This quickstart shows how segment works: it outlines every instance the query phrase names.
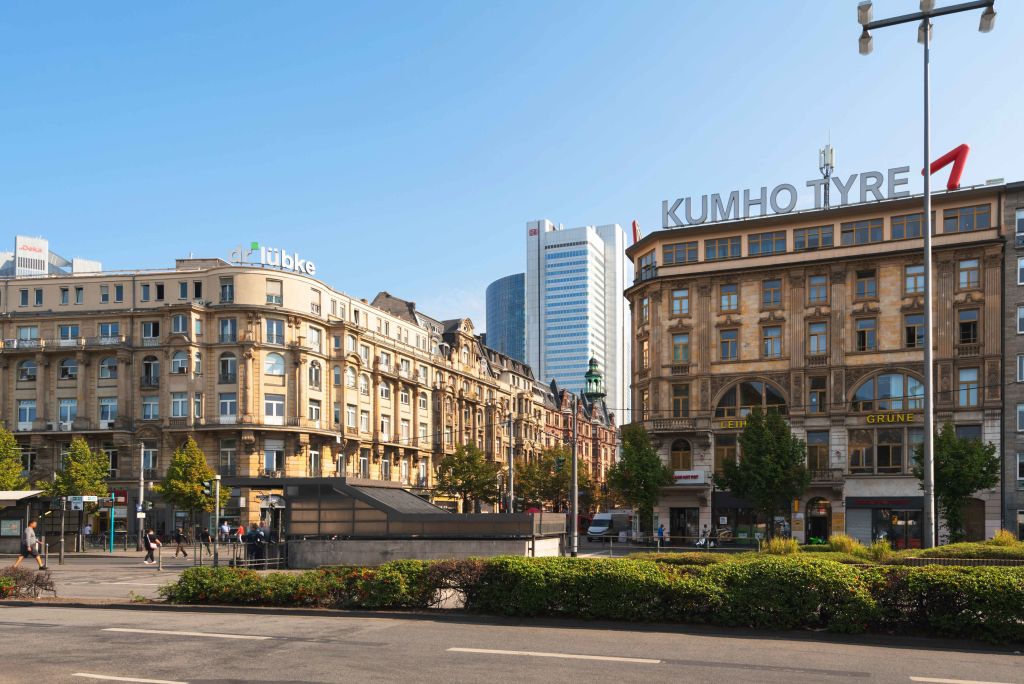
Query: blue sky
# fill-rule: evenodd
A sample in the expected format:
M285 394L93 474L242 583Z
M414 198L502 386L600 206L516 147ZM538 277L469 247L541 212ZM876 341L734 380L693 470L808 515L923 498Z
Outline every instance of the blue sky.
M227 257L233 246L251 241L278 245L317 260L318 275L335 287L368 299L381 289L418 301L422 310L441 318L470 315L482 329L484 289L492 279L524 269L526 221L545 217L570 226L639 220L645 232L659 228L661 199L802 181L817 176L816 153L830 132L840 174L905 165L921 168L921 54L912 25L879 31L871 57L858 56L855 0L746 2L477 2L11 3L0 10L0 243L7 250L16 233L45 235L59 254L102 259L106 268L164 267L186 254ZM999 0L995 32L978 34L976 13L939 19L933 45L933 157L964 141L973 146L963 183L1024 179L1024 89L1018 88L1024 4ZM913 0L876 1L875 18L916 10Z

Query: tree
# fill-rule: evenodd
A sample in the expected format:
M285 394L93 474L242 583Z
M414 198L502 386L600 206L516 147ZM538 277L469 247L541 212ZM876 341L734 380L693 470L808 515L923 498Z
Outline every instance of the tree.
M555 511L568 511L570 507L572 483L570 449L564 445L545 448L535 461L517 464L516 469L516 493L529 505L542 506L549 503ZM578 483L581 511L588 510L596 500L591 475L582 458L578 457Z
M935 438L934 451L935 497L940 511L946 522L950 542L962 541L964 537L964 507L975 492L998 486L1000 473L1000 462L995 445L976 439L959 438L952 423L946 421ZM923 481L923 447L919 446L915 451L914 475Z
M652 516L654 506L657 502L661 488L671 483L671 474L667 466L663 464L642 425L634 423L622 427L622 453L618 462L608 470L607 476L609 488L623 501L634 508L644 529L649 531L648 525L653 526Z
M740 438L741 456L738 460L726 460L723 464L723 473L714 477L715 483L720 488L727 489L750 502L757 511L767 518L769 538L773 535L774 517L789 510L792 501L800 496L809 487L810 475L806 467L806 443L792 434L788 425L779 412L773 411L764 414L758 407L749 416Z
M463 445L459 444L453 453L445 456L438 465L435 486L435 492L459 498L463 504L463 512L467 512L470 502L474 503L478 513L480 503L496 503L501 495L498 485L498 476L501 469L497 464L488 461L483 451L474 445Z
M8 491L17 490L23 490L28 488L28 480L21 475L23 469L20 449L13 435L4 428L0 427L0 490Z
M191 523L197 511L212 512L215 507L215 499L212 493L208 495L204 493L203 481L213 481L215 473L209 466L204 453L190 435L184 444L175 450L163 481L153 488L161 494L165 500L180 509L189 511ZM221 507L225 505L229 498L229 491L225 488L221 488Z
M92 451L82 437L75 437L70 444L68 452L60 468L53 480L40 480L35 485L52 497L75 496L89 495L102 497L108 494L107 478L110 466L108 455L100 451Z

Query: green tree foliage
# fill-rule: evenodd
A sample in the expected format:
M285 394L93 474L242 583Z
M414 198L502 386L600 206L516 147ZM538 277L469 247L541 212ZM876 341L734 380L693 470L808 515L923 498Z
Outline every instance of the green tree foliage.
M105 496L109 493L106 480L109 474L109 460L106 454L101 451L92 451L82 437L75 437L72 441L62 467L57 473L54 480L42 480L36 483L37 488L44 490L50 497L69 496L82 496L86 495Z
M964 508L970 498L978 491L995 487L999 484L1000 462L995 445L975 439L964 439L957 437L953 424L947 421L935 437L934 448L935 497L941 513L946 521L950 542L964 541ZM923 447L919 446L915 451L914 475L923 481Z
M744 430L740 438L741 456L738 461L726 460L723 464L723 474L715 476L715 484L720 488L727 489L750 502L756 510L767 518L769 538L773 533L773 516L787 512L792 501L806 491L810 482L810 475L806 467L806 443L794 436L784 418L776 410L765 414L757 407L748 417Z
M522 498L527 506L536 506L551 505L554 511L566 511L570 508L572 482L571 465L572 461L571 450L565 445L545 448L535 461L516 464L516 496ZM589 471L582 459L578 457L578 483L581 511L588 510L593 504L595 499L593 482Z
M182 510L188 510L193 517L196 511L211 512L215 509L215 499L212 493L208 495L204 494L202 482L214 479L215 472L209 467L204 453L191 436L184 444L175 450L163 481L153 488L162 495L165 500ZM227 488L221 487L221 506L226 505L230 494Z
M470 503L496 503L501 495L498 485L498 475L501 469L497 464L488 461L483 451L474 445L463 445L459 444L453 453L445 456L438 465L435 482L435 491L450 496L458 497L463 503L463 511L468 512Z
M28 488L28 481L22 475L21 451L12 434L0 426L0 490L8 491L15 490L23 490Z
M607 477L609 487L620 500L633 507L639 517L642 528L649 531L652 524L653 508L658 499L660 488L671 483L671 472L662 462L652 445L645 429L640 424L634 423L622 427L622 453L620 459L608 472Z

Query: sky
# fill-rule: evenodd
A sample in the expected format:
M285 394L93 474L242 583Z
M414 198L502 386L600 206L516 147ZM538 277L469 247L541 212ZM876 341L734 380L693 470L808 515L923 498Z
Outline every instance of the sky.
M371 299L380 289L417 302L421 311L442 319L467 316L484 329L484 290L492 280L525 269L526 221L542 218L573 226L639 222L645 233L661 228L661 200L793 183L817 177L817 150L830 139L837 152L836 175L911 165L911 190L919 193L922 155L922 52L912 25L879 30L870 57L857 54L856 0L695 1L307 2L117 3L8 3L0 8L0 249L13 249L15 234L43 235L59 255L101 259L106 269L161 268L188 254L227 258L234 247L257 240L316 260L318 277L342 292ZM962 184L1024 179L1024 91L1019 85L1024 3L998 0L996 30L979 34L977 12L936 19L932 49L932 158L965 141L972 149ZM917 10L914 0L878 0L875 19Z

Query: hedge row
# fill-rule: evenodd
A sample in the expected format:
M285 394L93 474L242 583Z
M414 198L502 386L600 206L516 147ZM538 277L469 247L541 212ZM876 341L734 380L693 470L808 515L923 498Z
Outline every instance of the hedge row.
M455 594L466 611L511 616L556 616L591 619L696 623L767 629L820 629L849 633L877 631L978 639L996 642L1024 641L1024 568L956 567L855 567L825 560L795 556L760 556L702 566L671 565L643 559L585 559L500 557L483 560L430 562L401 560L373 568L330 568L300 573L260 573L232 568L191 568L161 591L170 602L381 609L421 609L442 605Z

